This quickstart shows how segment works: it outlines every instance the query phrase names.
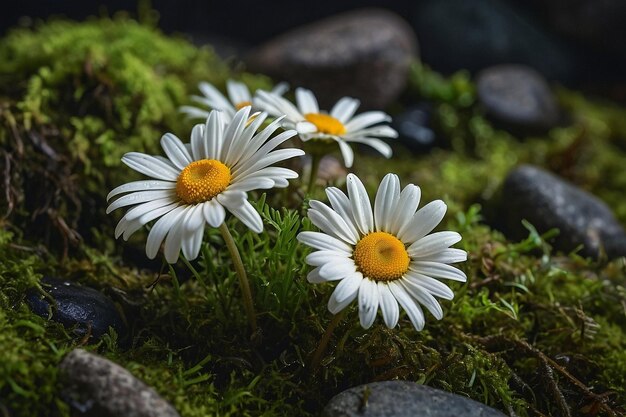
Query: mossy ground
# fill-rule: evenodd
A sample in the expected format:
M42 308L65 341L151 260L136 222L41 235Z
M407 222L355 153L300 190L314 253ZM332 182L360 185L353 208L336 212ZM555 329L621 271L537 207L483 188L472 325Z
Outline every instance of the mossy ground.
M80 23L58 21L15 31L0 42L0 138L5 186L0 251L0 413L18 416L71 415L70 407L63 401L56 366L67 351L85 343L68 329L30 313L24 301L26 291L47 274L88 284L108 294L124 313L130 332L130 347L119 347L117 335L111 334L89 348L120 363L171 401L183 416L257 416L316 415L328 399L345 388L369 381L398 378L417 381L470 397L514 415L624 415L626 404L626 260L594 261L550 249L550 234L541 236L529 225L528 239L513 243L489 226L498 220L495 211L498 188L509 169L523 161L545 166L600 196L611 206L622 223L626 223L626 170L626 111L614 105L591 100L571 91L559 90L558 97L572 120L542 136L517 138L490 125L475 102L473 83L463 72L447 79L416 64L405 100L427 99L435 102L434 128L447 145L427 155L395 157L392 162L359 153L355 170L373 192L383 175L392 171L422 187L424 202L443 197L450 208L441 228L460 231L470 260L462 266L468 276L467 284L452 283L455 300L443 303L445 318L439 322L430 317L424 331L417 333L405 317L394 331L377 322L368 332L359 327L354 306L339 325L319 373L310 373L309 358L331 318L325 306L334 285L311 285L306 282L305 248L295 242L296 232L312 227L303 216L307 198L295 187L263 197L255 194L267 231L257 236L230 219L253 287L263 337L251 341L232 266L216 230L208 231L200 258L187 266L183 261L172 268L144 259L145 231L125 243L113 241L114 216L104 216L106 191L129 179L130 170L120 167L119 157L128 150L156 152L160 136L170 130L185 138L191 126L176 111L201 78L222 85L231 71L207 49L198 49L183 40L164 37L149 23L139 24L123 16ZM254 86L268 86L266 78L243 74L245 81Z

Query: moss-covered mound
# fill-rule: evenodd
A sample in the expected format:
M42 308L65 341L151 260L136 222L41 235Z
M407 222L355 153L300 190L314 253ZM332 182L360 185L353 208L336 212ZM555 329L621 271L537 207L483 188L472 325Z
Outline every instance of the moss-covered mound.
M297 231L312 228L303 215L306 203L295 188L267 197L272 207L288 207L276 212L257 195L267 231L259 236L230 221L252 284L262 337L251 341L232 265L216 230L208 230L199 259L188 265L184 260L172 268L138 269L146 234L140 231L129 243L114 243L110 227L115 219L103 215L107 190L129 179L130 170L120 166L119 157L128 150L156 150L160 136L169 130L186 137L190 125L175 112L201 78L221 84L230 71L210 53L125 18L78 23L52 22L30 29L19 29L0 42L0 138L5 189L0 247L0 414L27 416L68 416L72 412L64 400L56 365L67 351L86 342L68 329L32 314L24 301L28 288L36 288L43 274L76 281L98 288L115 301L128 322L130 346L120 347L114 331L89 348L116 361L155 388L185 416L249 416L317 415L327 400L342 389L365 382L398 378L416 381L470 397L514 415L623 415L626 405L626 260L591 261L572 254L556 254L550 247L550 234L541 236L528 224L528 239L513 243L489 226L499 186L509 169L523 160L546 166L602 197L626 224L625 165L626 111L612 105L590 101L573 92L559 91L560 103L569 110L573 122L542 137L517 138L495 128L480 114L471 80L463 73L447 79L417 65L406 100L426 99L435 102L435 127L448 146L421 157L399 157L391 161L358 155L356 171L372 191L386 172L398 172L403 181L421 185L424 201L442 197L450 207L442 228L459 231L465 237L461 245L469 253L466 284L453 283L455 301L442 303L446 316L439 322L428 316L425 330L417 333L403 316L397 329L387 330L380 321L367 331L359 327L354 306L337 328L319 372L313 374L307 364L331 318L325 306L334 285L311 285L306 282L305 249L295 241ZM78 251L65 252L52 242L78 235L89 236ZM120 259L121 246L140 253L131 264ZM266 79L248 76L249 83L264 83Z

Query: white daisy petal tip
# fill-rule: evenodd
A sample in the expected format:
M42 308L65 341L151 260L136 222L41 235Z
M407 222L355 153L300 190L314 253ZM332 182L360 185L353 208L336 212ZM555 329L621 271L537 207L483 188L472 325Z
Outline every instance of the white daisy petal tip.
M224 222L227 210L255 233L263 232L263 222L258 212L248 201L247 191L288 185L288 180L297 177L293 171L271 166L276 163L304 153L299 149L286 149L274 150L288 137L284 133L270 138L275 129L256 133L260 123L250 122L250 129L245 127L252 108L247 106L233 113L233 119L223 119L219 110L211 110L204 124L195 126L192 131L190 143L184 143L171 133L166 133L160 140L167 157L153 156L135 152L126 153L121 160L131 168L152 178L127 183L115 188L106 196L110 203L106 209L107 214L124 207L131 208L116 227L115 236L126 238L149 222L156 220L150 231L146 244L146 255L151 259L155 258L163 242L165 259L172 264L177 261L181 250L188 259L197 257L205 225L219 228ZM243 89L234 84L234 94L244 95ZM215 95L211 87L204 86L209 93Z
M461 235L453 231L430 233L443 217L442 208L445 214L445 204L439 199L426 205L427 209L417 210L421 189L410 183L401 193L399 179L396 174L388 174L382 180L372 209L370 200L360 179L354 174L349 174L346 179L348 195L332 187L326 189L332 208L317 200L310 201L309 217L315 226L320 227L321 232L301 232L298 241L318 251L308 256L306 261L317 268L308 277L308 282L317 283L332 281L340 282L328 303L329 311L335 314L357 298L360 325L366 329L373 325L379 308L385 325L393 329L398 323L401 307L417 331L425 327L425 311L439 321L444 315L443 310L436 298L450 300L454 297L452 290L440 280L467 281L466 273L449 264L462 262L468 258L464 250L449 247L461 240ZM357 290L354 275L362 276Z

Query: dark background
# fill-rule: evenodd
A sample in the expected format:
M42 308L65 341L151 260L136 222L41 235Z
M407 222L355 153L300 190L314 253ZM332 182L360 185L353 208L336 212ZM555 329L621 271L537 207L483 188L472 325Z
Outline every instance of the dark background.
M498 63L524 63L536 68L550 80L570 86L597 92L618 100L626 99L626 0L461 0L366 1L344 0L292 1L285 0L262 2L246 0L181 2L154 0L149 5L158 12L160 27L166 32L187 34L197 43L214 42L219 52L244 54L256 45L290 29L340 12L362 7L383 7L402 15L417 32L422 60L437 70L447 73L466 68L473 72ZM137 2L111 1L105 2L24 0L4 5L0 20L1 33L19 24L32 24L33 20L55 16L62 16L78 20L95 15L112 15L121 10L137 13Z

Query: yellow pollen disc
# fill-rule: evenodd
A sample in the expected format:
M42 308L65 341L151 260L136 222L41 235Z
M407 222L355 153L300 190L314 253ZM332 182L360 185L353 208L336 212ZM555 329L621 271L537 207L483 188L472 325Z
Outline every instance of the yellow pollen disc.
M176 192L179 198L188 204L195 204L208 201L227 188L231 179L230 169L220 161L215 160L203 159L204 160L194 161L182 170L178 177L176 185Z
M304 116L307 121L313 124L317 127L318 131L322 133L334 135L341 135L346 133L346 129L344 125L337 119L331 116L326 114L316 113L308 113L304 115Z
M251 106L253 104L249 101L242 101L244 102L237 103L235 106L237 110L243 109L242 108L247 106Z
M362 238L357 244L353 252L353 257L359 270L366 277L378 281L392 281L401 278L408 269L410 260L404 244L397 237L385 232L373 232Z

